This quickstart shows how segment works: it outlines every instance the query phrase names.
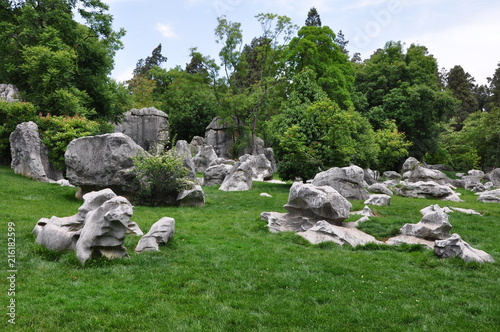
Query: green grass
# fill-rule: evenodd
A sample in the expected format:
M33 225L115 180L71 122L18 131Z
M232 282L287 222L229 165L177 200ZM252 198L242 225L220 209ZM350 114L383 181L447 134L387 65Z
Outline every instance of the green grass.
M459 259L440 260L430 251L417 246L390 247L373 245L356 248L340 247L330 244L312 245L293 233L271 234L258 216L265 211L285 212L283 205L287 202L289 185L255 183L252 191L231 193L205 187L207 204L201 208L162 208L136 207L133 218L144 231L163 216L176 218L175 238L158 253L133 253L138 237L128 237L125 243L131 258L111 261L100 259L81 266L73 253L52 253L36 245L31 231L41 217L74 215L81 203L74 199L75 189L34 182L14 174L6 167L0 167L0 247L3 253L3 275L7 275L7 222L16 224L16 326L8 325L6 313L1 315L0 330L43 331L381 331L500 331L500 264L467 264ZM500 205L477 203L473 194L462 191L466 204L394 197L390 207L371 207L378 217L364 224L363 228L382 239L405 223L420 221L420 208L433 204L473 208L486 216L468 216L455 212L449 217L454 231L474 247L488 252L498 261L500 257L498 230L500 222ZM1 277L0 300L4 313L9 300L7 278ZM273 198L259 197L260 192L268 192ZM363 203L353 202L355 209L362 209Z

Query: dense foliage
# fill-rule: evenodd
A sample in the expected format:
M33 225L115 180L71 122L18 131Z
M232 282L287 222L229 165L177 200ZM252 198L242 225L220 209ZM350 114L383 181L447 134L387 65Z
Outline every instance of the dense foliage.
M18 124L23 122L32 121L36 118L36 111L33 104L24 102L5 102L0 100L0 160L8 160L10 155L10 149L9 136L15 129Z

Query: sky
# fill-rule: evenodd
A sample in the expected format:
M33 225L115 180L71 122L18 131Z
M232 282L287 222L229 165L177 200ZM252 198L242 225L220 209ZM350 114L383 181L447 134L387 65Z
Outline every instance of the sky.
M109 13L114 17L114 29L124 28L127 33L122 39L125 47L115 55L115 68L111 76L120 82L130 78L138 60L147 58L158 44L162 43L162 54L169 59L162 67L168 69L180 65L183 69L190 60L190 49L196 47L199 52L220 62L219 57L220 45L216 43L214 32L218 17L225 15L228 21L241 23L244 43L249 44L253 38L262 35L262 29L255 16L261 13L270 13L288 16L295 25L303 26L310 8L315 7L319 12L323 26L329 26L336 34L340 29L349 42L347 46L350 56L359 51L363 60L367 59L379 48L383 48L387 41L402 41L407 47L413 44L426 46L431 54L437 59L439 68L450 69L458 64L474 78L478 84L487 84L487 77L492 77L500 60L500 1L495 0L301 0L117 0L104 0L110 7Z

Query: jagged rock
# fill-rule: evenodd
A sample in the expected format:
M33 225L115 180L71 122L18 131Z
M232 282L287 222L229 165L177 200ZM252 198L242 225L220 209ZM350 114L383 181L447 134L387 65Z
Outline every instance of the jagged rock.
M272 198L272 195L265 193L261 193L260 196L263 197Z
M460 193L452 192L451 194L447 196L442 199L444 201L462 202L464 202L460 197L461 194Z
M370 169L364 169L364 181L370 186L376 184L380 175L378 171L374 171Z
M399 180L401 179L401 175L398 173L394 171L386 171L383 173L383 177L390 180Z
M438 170L434 170L422 167L417 165L412 170L408 171L403 174L403 179L407 179L408 182L425 182L432 181L444 185L450 181L448 177L442 172Z
M213 161L217 159L218 157L214 149L211 145L205 145L200 148L200 149L193 159L193 160L195 167L196 172L199 172L204 173L211 163Z
M358 245L364 245L368 243L382 243L376 240L373 236L367 234L355 228L335 226L323 220L317 222L313 227L304 232L298 232L298 234L310 242L314 244L325 242L333 242L342 246L342 245L346 244L354 247Z
M183 161L183 165L189 172L188 177L192 178L193 180L196 176L196 171L194 162L191 154L191 150L186 140L179 140L176 144L174 149L177 154L181 157Z
M63 178L62 173L51 166L48 159L48 149L42 142L39 135L38 127L33 121L21 123L17 125L15 130L11 133L9 139L12 159L11 166L15 173L38 181L51 183Z
M153 224L151 228L148 233L141 238L138 244L135 249L136 252L151 251L159 251L159 246L167 244L172 238L174 234L175 230L175 220L172 218L164 217Z
M237 162L230 171L225 178L219 189L223 191L246 191L252 188L252 170L249 163Z
M184 190L179 193L177 197L177 204L181 207L199 207L205 205L205 195L203 190L201 186L197 184L193 184L192 188Z
M200 150L202 146L206 145L205 139L202 137L198 136L194 136L191 141L189 145L190 147L192 156L195 156Z
M422 218L419 223L415 224L405 224L400 230L402 235L419 237L428 240L437 240L449 238L450 236L449 230L450 231L452 227L448 220L448 216L439 206L435 205L432 212L426 213Z
M392 196L393 194L393 192L385 185L381 183L375 183L371 185L366 189L370 192L378 194L383 194Z
M372 194L374 195L370 195L370 197L363 203L365 204L379 206L386 206L390 205L391 197L391 196L383 194Z
M474 176L481 177L481 178L485 176L485 173L483 171L479 170L469 170L468 173L469 176Z
M204 173L204 178L203 185L206 186L212 186L221 185L224 181L224 180L231 170L232 170L233 166L225 164L218 164L220 165L210 166Z
M451 210L466 214L471 215L480 215L482 214L474 210L470 209L456 208L458 207L451 207Z
M274 150L273 149L269 147L264 149L264 154L266 158L270 161L273 172L274 172L277 170L277 166L274 154Z
M11 84L0 84L0 99L1 101L10 102L14 102L18 101L18 97L19 91L17 87Z
M247 155L240 156L239 160L243 163L247 163L251 170L252 180L256 181L260 181L269 180L273 178L274 171L271 163L264 154L256 155Z
M345 222L341 225L345 227L355 228L359 226L359 224L366 222L370 220L368 216L364 216L362 217L356 221L352 222Z
M236 120L227 122L223 121L223 119L219 117L215 117L212 121L207 127L205 133L205 140L207 145L212 145L217 155L224 158L231 158L230 152L232 148L235 141L235 129L239 128L240 126Z
M399 235L388 239L385 243L389 245L400 245L404 243L407 244L420 244L425 246L430 249L434 249L434 241L427 240L413 236L401 235Z
M417 159L413 157L409 157L404 163L402 167L402 172L404 173L412 170L420 164L420 163Z
M365 207L360 211L354 211L349 213L352 215L360 215L364 216L373 217L375 216L372 211L369 207L365 205Z
M348 166L350 167L339 168L335 167L323 172L317 173L312 182L315 186L329 186L336 190L343 196L348 199L359 200L364 200L368 199L370 195L364 188L364 170L357 166Z
M494 187L500 187L500 168L496 168L490 172L490 179Z
M492 256L481 250L476 249L471 247L468 243L462 240L458 234L453 234L452 236L444 240L439 241L435 241L434 251L437 256L441 258L447 258L458 257L462 259L467 262L477 262L481 263L488 262L495 262Z
M268 212L264 212L260 214L260 219L268 222L267 226L270 232L274 233L283 232L301 232L311 228L317 222L311 218L300 216L292 216L288 213Z
M209 167L220 165L222 164L226 165L235 166L233 165L237 162L235 161L230 159L220 158L216 158L210 162Z
M330 186L318 186L311 184L305 184L296 182L291 186L288 203L283 207L293 216L301 216L311 218L316 221L325 220L331 223L340 223L349 217L349 212L352 204L338 192Z
M500 203L500 189L496 189L496 190L487 191L476 194L480 196L476 199L485 203Z
M169 140L169 128L168 115L165 113L153 107L147 107L149 108L133 109L126 113L123 121L119 124L115 126L115 132L123 133L131 138L131 139L145 150L150 151L155 154L161 153L164 149Z
M71 184L82 188L83 193L98 190L105 188L111 188L115 193L126 195L132 195L135 190L133 170L134 164L132 158L147 153L129 137L121 133L112 133L103 135L84 137L73 140L68 146L65 154L65 158L67 169L67 177Z
M455 193L450 187L445 185L441 185L435 182L431 181L424 182L420 181L421 182L409 183L403 184L399 187L394 188L397 194L401 196L409 197L414 198L428 198L435 197L433 198L443 199Z
M37 223L33 231L36 237L36 243L52 251L60 252L68 250L74 250L78 239L79 239L81 228L84 222L78 221L75 216L59 218L59 217L54 216L49 219L47 218L41 218Z

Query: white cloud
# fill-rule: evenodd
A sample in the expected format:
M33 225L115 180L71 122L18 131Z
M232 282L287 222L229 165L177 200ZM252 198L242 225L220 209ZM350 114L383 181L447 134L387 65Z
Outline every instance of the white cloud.
M173 38L177 37L177 34L175 33L173 28L171 24L167 24L159 23L156 26L156 30L160 32L162 36L166 37L167 38Z

